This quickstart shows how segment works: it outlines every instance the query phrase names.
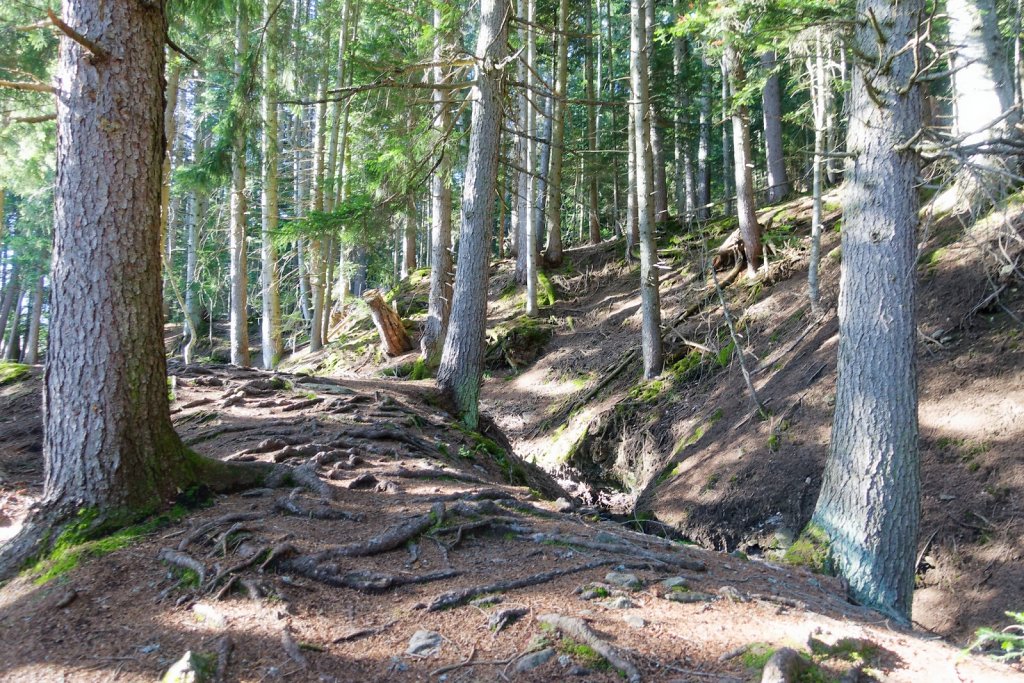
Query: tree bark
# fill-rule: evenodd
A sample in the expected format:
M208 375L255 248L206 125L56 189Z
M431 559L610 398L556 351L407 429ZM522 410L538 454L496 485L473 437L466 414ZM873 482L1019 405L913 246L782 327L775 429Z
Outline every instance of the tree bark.
M160 230L161 244L167 244L164 268L165 284L173 275L173 241L172 210L170 197L172 168L177 130L177 120L175 114L177 103L181 69L179 64L175 63L170 66L167 75L164 120L164 129L166 150L162 166ZM170 310L165 301L165 315Z
M823 158L825 143L825 135L826 97L823 89L826 81L820 28L815 31L815 50L813 58L808 58L808 69L814 124L814 147L812 177L812 216L811 245L808 269L808 288L812 314L820 315L820 294L818 276L820 260L821 225L822 219L822 190Z
M737 212L739 228L743 241L748 277L755 277L761 257L761 230L756 218L752 170L753 166L749 124L749 113L746 105L727 102L727 106L731 104L731 119L733 131L733 145ZM727 92L741 92L745 84L745 72L741 56L731 43L726 43L723 75L728 75L732 81Z
M247 314L248 260L246 240L246 129L244 113L238 111L232 141L232 172L229 240L230 266L230 359L232 364L243 367L251 366L250 357ZM237 89L241 90L241 84L244 79L245 57L248 50L248 23L244 8L240 3L236 20L235 57L234 65Z
M829 539L831 556L857 601L903 621L909 620L914 582L914 562L920 514L920 495L915 358L915 270L918 216L917 155L900 147L916 133L921 123L922 101L919 86L913 83L914 54L902 48L917 38L918 18L924 11L923 0L911 0L895 5L887 0L857 0L857 16L875 18L858 26L854 37L859 53L875 55L891 66L881 72L862 62L854 68L847 145L851 158L847 161L839 309L840 332L837 391L831 445L813 521Z
M660 329L661 319L656 247L654 239L654 218L653 193L654 177L650 135L652 111L648 86L647 37L645 12L642 4L645 0L631 0L631 56L630 65L633 106L637 188L636 192L640 253L640 284L642 323L642 339L641 344L645 378L651 379L661 372L663 362Z
M431 276L427 316L421 341L421 353L428 366L435 367L439 361L447 331L451 306L453 267L451 247L452 209L451 172L451 155L445 145L441 149L441 158L431 178L431 217L432 221ZM435 32L433 77L435 84L445 85L451 72L440 63L453 48L452 31L445 23L442 8L435 4L433 11L433 23ZM435 137L440 140L451 124L451 114L447 91L442 87L433 90L434 113L433 128ZM519 216L518 211L513 211L512 234L518 231ZM516 196L513 200L513 207L521 205L520 199ZM517 176L517 187L522 187L521 172ZM516 142L517 150L522 140L521 135Z
M706 220L710 217L711 197L711 187L709 158L711 141L711 81L708 68L705 62L701 59L700 66L702 77L702 85L699 103L699 128L697 162L697 203L696 214L698 219Z
M527 85L525 98L527 111L526 118L526 192L525 211L522 217L522 229L517 260L517 274L522 271L526 288L525 312L527 316L533 317L539 314L537 298L537 233L535 229L535 217L539 195L536 171L537 157L537 145L536 141L537 129L536 61L536 0L526 0L526 43Z
M473 101L470 128L470 137L463 202L459 260L456 276L450 325L437 375L438 388L455 407L464 422L472 429L478 425L478 397L484 360L490 237L499 154L504 82L502 71L507 53L507 5L505 0L481 0L481 25L476 48L478 67L477 83L471 94Z
M21 354L20 334L21 324L21 314L26 291L20 288L16 295L15 301L12 312L12 318L10 328L8 332L4 356L4 360L16 362L20 360Z
M548 173L546 211L547 239L545 262L552 267L559 267L563 260L562 219L562 176L564 156L564 132L565 116L567 111L566 100L568 77L568 37L567 33L569 6L568 0L559 0L558 25L559 34L555 72L554 94L551 99L551 135L549 144L550 156L550 165Z
M762 95L762 102L768 185L768 203L776 203L783 200L791 191L786 171L782 135L781 89L778 75L776 71L776 53L770 50L761 54L761 66L767 76Z
M587 134L588 152L585 170L587 176L589 241L592 245L601 243L597 164L596 153L598 146L598 110L596 105L590 103L587 107ZM593 27L593 8L591 0L586 0L585 17L585 28L587 36L585 47L585 91L587 99L591 101L595 100L595 83ZM600 77L600 64L598 64L598 80Z
M362 298L370 308L371 316L380 336L384 351L390 356L396 356L413 349L413 343L396 311L388 304L384 300L378 290L372 289L363 293Z
M20 294L20 283L19 276L20 266L19 262L15 260L11 269L2 302L0 302L0 343L4 342L4 338L7 327L14 305Z
M262 367L268 370L275 368L283 355L280 297L277 263L278 253L273 239L278 228L279 208L279 185L278 181L279 143L278 91L277 82L278 33L277 24L274 20L274 5L272 0L264 0L263 19L266 33L262 69L264 85L262 100L263 132L261 250L261 292L262 296L261 339Z
M36 281L36 285L34 289L31 307L31 316L29 325L28 336L25 346L24 361L26 364L33 365L38 362L39 354L39 343L41 319L41 315L44 297L43 299L45 277L41 275Z
M198 331L200 315L197 288L197 256L200 225L206 214L206 201L204 193L199 189L192 191L186 215L186 262L184 307L183 314L185 325L186 342L183 347L183 360L187 364L192 363L192 353L198 340ZM194 115L192 131L192 158L194 163L202 156L204 148L204 137L200 121ZM199 99L200 79L194 79L192 83L194 101Z

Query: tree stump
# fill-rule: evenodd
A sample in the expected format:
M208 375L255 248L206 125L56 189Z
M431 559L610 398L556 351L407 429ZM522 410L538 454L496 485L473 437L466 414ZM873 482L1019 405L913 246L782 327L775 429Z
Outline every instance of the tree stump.
M378 290L373 289L365 292L362 296L365 303L369 306L372 318L380 336L384 350L389 356L397 356L413 349L413 343L396 311L384 301Z

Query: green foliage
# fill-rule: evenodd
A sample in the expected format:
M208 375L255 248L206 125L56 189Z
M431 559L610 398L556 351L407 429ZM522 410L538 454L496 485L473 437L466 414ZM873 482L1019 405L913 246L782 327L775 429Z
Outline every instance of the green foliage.
M579 643L571 638L564 637L557 643L556 648L560 653L570 656L583 666L602 671L607 670L611 668L607 660L591 647L585 644Z
M968 651L982 652L1002 661L1009 662L1021 660L1024 656L1024 612L1016 612L1008 611L1004 613L1013 620L1013 624L1000 630L985 627L977 630L975 634L975 639L968 648Z
M666 388L666 383L662 380L652 380L650 381L642 381L631 389L629 393L630 398L645 403L649 403L655 401Z

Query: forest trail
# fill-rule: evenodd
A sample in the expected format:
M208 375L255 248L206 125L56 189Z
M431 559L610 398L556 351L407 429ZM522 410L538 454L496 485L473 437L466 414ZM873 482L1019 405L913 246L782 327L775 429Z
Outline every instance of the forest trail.
M224 680L380 681L553 680L620 681L620 676L645 681L756 680L770 650L784 645L811 652L822 675L852 681L861 672L894 681L994 681L1014 679L1011 671L883 621L877 614L847 603L838 580L639 534L599 517L595 509L541 500L559 493L552 481L484 437L457 429L446 414L430 406L421 385L377 380L338 380L232 369L172 366L174 422L186 443L219 458L272 460L297 465L288 485L216 498L199 510L147 530L130 542L87 546L80 558L39 567L56 575L44 584L24 575L0 591L0 679L14 681L154 681L188 650L226 665ZM3 412L4 513L12 514L39 493L38 372L0 389ZM583 647L581 637L543 625L552 614L585 619L598 640ZM332 549L335 555L312 568L303 559ZM427 654L408 654L411 639Z

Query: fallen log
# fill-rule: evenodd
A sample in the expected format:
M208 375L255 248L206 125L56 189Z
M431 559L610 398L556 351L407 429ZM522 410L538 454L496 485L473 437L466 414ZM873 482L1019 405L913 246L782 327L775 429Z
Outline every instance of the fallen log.
M378 290L372 289L364 293L362 297L364 301L369 307L372 319L379 333L384 351L388 356L397 356L413 349L413 343L396 311L384 301Z

